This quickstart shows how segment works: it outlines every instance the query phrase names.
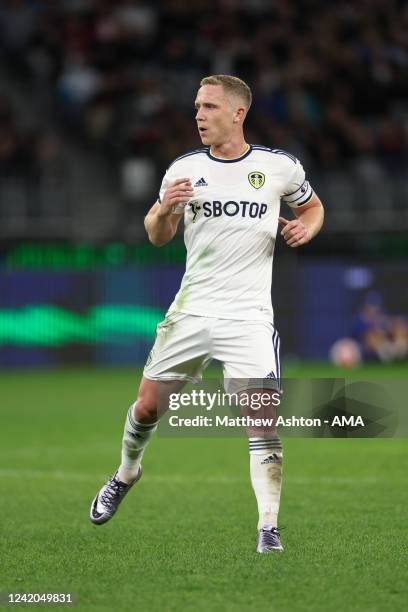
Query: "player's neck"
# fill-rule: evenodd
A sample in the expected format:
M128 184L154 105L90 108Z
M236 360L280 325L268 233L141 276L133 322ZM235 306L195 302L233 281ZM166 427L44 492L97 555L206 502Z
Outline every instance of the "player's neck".
M218 158L223 159L235 159L240 157L244 155L248 150L249 146L242 137L239 142L234 143L234 142L227 143L220 145L211 145L210 150L211 155Z

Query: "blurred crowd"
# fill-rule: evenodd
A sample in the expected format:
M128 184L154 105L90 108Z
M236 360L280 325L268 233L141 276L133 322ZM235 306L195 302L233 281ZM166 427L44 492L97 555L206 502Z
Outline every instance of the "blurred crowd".
M125 196L134 194L132 175L139 173L154 184L171 158L200 144L194 126L193 98L201 77L210 74L235 74L248 81L254 92L254 106L248 117L248 141L291 150L308 165L323 169L341 168L359 158L378 160L387 171L403 170L408 160L408 0L366 0L338 2L330 0L160 0L2 0L0 11L0 45L2 64L7 74L26 94L46 135L46 145L25 142L33 156L56 153L58 134L100 151L122 174ZM0 149L0 169L11 160L6 150L14 136L21 139L11 119L7 125L7 101L2 101L0 130L9 142Z
M363 304L358 314L354 317L352 333L353 337L358 343L361 349L363 359L369 361L379 361L384 362L408 360L408 321L406 317L401 315L392 315L386 312L384 305L382 296L378 292L372 291L367 294Z
M353 318L352 322L351 337L340 338L332 345L329 356L332 362L339 366L352 368L358 366L362 361L387 363L394 362L404 362L408 360L408 319L406 315L399 315L387 313L382 295L376 291L370 291L365 295L362 305Z
M64 147L55 130L40 128L22 130L12 104L5 98L0 96L0 215L7 217L15 217L19 215L32 220L44 215L65 214L69 208L68 198L64 196L64 189L69 181L69 168L65 158Z

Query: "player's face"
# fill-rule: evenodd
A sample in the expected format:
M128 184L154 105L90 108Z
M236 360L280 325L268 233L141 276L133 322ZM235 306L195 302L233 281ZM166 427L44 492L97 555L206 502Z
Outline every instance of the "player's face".
M219 146L230 141L236 122L234 121L236 114L231 98L227 97L221 85L204 85L198 91L195 103L197 124L200 137L204 145L209 146L213 145Z

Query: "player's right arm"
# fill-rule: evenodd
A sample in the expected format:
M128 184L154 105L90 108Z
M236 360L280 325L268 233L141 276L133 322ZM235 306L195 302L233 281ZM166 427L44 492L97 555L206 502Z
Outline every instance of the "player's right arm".
M161 202L157 201L146 215L144 223L150 242L154 245L159 247L164 245L172 239L176 233L179 222L184 213L176 214L173 212L177 205L186 203L193 195L193 191L190 179L186 178L182 178L174 181L170 184L164 192Z

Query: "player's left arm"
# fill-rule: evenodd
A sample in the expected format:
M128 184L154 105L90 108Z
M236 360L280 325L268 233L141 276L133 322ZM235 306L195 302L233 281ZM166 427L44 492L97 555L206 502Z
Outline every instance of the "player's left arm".
M297 247L307 243L319 232L323 224L324 216L324 209L322 203L314 191L307 203L292 209L296 219L289 220L283 217L279 217L279 221L283 227L281 234L284 238L288 246Z

